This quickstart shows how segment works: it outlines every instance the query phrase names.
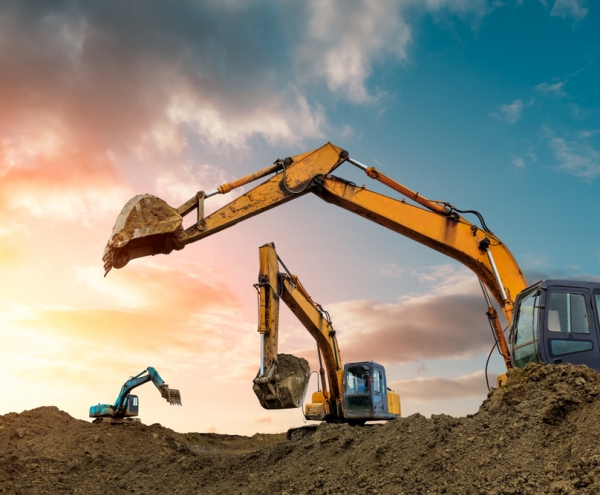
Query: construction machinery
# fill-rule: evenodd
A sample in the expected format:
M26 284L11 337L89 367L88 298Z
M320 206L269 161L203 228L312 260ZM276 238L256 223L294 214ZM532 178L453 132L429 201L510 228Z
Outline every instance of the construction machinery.
M261 338L261 358L260 369L254 381L253 389L263 407L267 409L282 409L302 406L310 377L308 366L303 368L300 362L295 367L292 358L298 362L299 358L283 355L287 359L283 370L278 363L278 342L279 300L283 301L316 341L319 360L319 390L312 395L312 403L305 405L305 418L311 420L360 424L368 420L388 420L397 418L400 414L399 395L388 388L384 366L368 361L343 364L335 331L328 313L318 303L314 302L298 278L291 274L276 252L274 243L259 247L260 270L258 282L255 286L259 294L259 323L258 328ZM285 272L278 271L280 262Z
M524 366L530 362L583 362L600 371L600 353L598 343L598 302L600 285L583 282L547 280L529 287L515 259L503 242L488 227L480 214L473 210L460 210L447 202L429 200L371 167L366 166L349 156L348 152L328 142L322 147L303 154L276 160L272 166L233 182L224 184L210 192L199 191L195 196L177 208L170 207L162 200L151 195L136 196L125 205L118 218L103 255L105 274L112 268L122 268L132 259L145 256L170 253L282 204L309 193L434 249L460 262L472 270L479 279L487 304L487 315L498 347L507 368ZM371 191L331 174L346 161L366 172L369 177L382 183L419 205L418 206ZM204 200L218 194L225 194L234 189L271 174L275 175L208 216L204 215ZM500 307L511 330L508 342L490 298L488 290ZM196 222L188 228L183 228L183 217L194 211L197 213ZM478 217L480 226L470 223L462 214L472 214ZM572 324L572 318L586 320L586 324ZM553 324L557 317L561 324Z
M90 407L89 416L94 419L93 423L102 423L121 424L131 422L139 422L138 414L139 410L139 398L135 395L130 395L132 390L150 381L152 381L164 399L171 405L181 405L181 395L179 390L170 388L153 367L149 367L137 375L129 378L122 387L120 392L114 404L99 404Z

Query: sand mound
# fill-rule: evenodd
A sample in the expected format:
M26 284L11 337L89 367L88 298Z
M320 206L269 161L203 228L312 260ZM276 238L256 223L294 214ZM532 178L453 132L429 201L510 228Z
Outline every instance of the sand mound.
M491 494L600 494L600 399L600 376L584 366L562 365L550 366L534 365L511 373L506 387L492 392L475 415L459 419L443 415L427 419L418 414L381 425L361 427L327 424L310 429L296 441L284 441L284 435L256 435L252 438L209 434L179 434L158 425L116 426L95 425L74 419L52 406L0 417L0 492L20 494L80 493L259 494Z

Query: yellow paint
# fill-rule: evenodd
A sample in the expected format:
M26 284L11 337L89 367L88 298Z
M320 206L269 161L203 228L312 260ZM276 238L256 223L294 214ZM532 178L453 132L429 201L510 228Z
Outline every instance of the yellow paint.
M388 396L388 412L392 414L401 415L401 407L399 395L398 393L388 390L387 394Z

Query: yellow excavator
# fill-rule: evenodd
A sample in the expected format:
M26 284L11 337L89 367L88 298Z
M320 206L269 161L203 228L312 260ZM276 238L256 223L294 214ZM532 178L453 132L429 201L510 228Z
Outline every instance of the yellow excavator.
M599 329L600 284L581 281L544 280L529 287L515 259L503 242L487 227L481 215L473 210L460 210L446 202L429 200L371 167L366 166L349 156L348 152L328 142L318 149L276 161L269 167L231 183L225 183L209 193L201 191L178 208L174 208L155 196L146 194L133 197L121 211L103 255L105 274L112 268L123 268L131 259L158 254L168 254L277 206L309 193L438 251L460 262L472 270L478 276L487 304L487 313L496 342L507 368L522 367L531 362L587 364L596 370L600 370ZM380 194L331 174L346 161L365 172L369 177L382 183L418 205ZM218 194L226 194L234 189L270 175L271 177L208 216L204 215L204 200ZM510 349L487 290L501 307L510 329ZM183 228L183 217L194 211L197 215L196 222L188 228ZM460 214L474 214L480 219L479 227L469 221Z
M320 389L312 395L312 403L306 405L304 416L309 420L363 424L367 421L396 419L400 414L400 403L398 394L388 388L384 366L370 361L343 364L335 331L328 313L318 303L314 302L298 278L291 274L276 252L274 243L259 247L260 270L258 282L255 286L259 294L259 332L261 336L261 358L260 369L254 381L253 389L263 407L267 409L280 409L302 407L310 376L310 370L305 360L297 357L278 353L278 341L279 301L283 301L316 341L319 360ZM280 262L285 272L278 271Z

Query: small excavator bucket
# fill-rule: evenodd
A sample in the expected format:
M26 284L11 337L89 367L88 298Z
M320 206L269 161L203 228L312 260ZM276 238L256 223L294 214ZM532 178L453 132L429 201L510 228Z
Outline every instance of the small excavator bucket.
M161 389L161 396L168 402L172 405L182 405L180 391L177 389L169 389L168 385L164 385Z
M260 371L254 380L253 389L262 407L266 409L285 409L302 407L308 386L310 377L310 369L308 363L305 359L286 354L278 354L278 363L274 364L261 378Z
M103 255L105 275L113 268L122 268L132 259L139 257L163 253L167 254L173 249L174 235L181 228L183 220L181 215L160 198L146 194L136 196L126 203L118 217Z

